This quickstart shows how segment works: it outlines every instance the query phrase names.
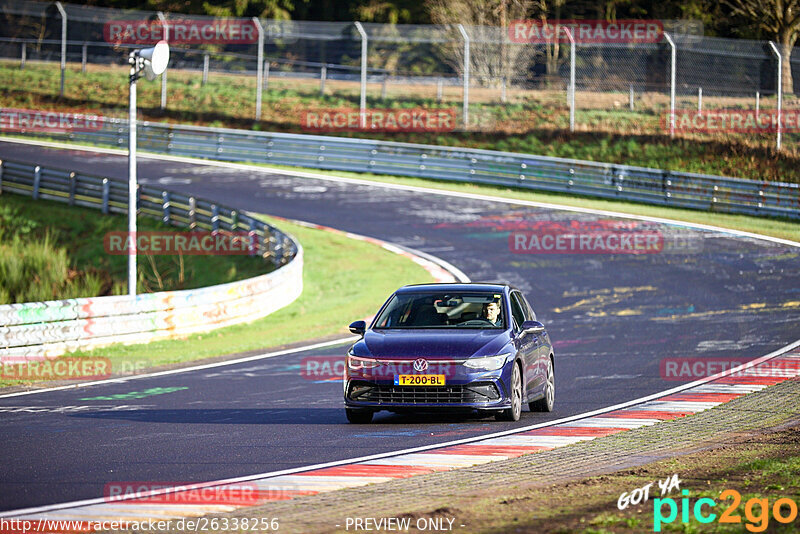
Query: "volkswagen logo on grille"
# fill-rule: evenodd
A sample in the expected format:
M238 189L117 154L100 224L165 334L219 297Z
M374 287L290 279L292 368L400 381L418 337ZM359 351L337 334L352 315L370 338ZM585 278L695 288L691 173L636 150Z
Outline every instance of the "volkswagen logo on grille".
M413 363L413 367L415 371L420 372L424 371L428 369L428 363L426 359L422 358L417 358Z

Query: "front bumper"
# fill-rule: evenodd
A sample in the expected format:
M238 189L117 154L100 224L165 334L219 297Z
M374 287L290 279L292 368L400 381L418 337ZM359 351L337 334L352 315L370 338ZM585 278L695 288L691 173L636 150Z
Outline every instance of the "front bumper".
M369 381L357 378L349 378L345 385L345 402L346 406L378 409L413 408L438 409L467 409L500 410L510 407L510 401L506 393L506 389L500 379L483 379L478 381L462 383L449 383L443 386L399 386L389 381Z

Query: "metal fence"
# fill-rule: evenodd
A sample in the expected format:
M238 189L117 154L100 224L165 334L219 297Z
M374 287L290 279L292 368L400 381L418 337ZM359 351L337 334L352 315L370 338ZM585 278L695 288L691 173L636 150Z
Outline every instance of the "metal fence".
M496 151L447 147L358 139L145 123L136 130L141 150L163 154L189 156L227 161L243 161L321 169L364 172L498 185L537 190L567 193L713 211L800 219L800 184L752 181L734 178ZM121 147L127 144L127 120L107 120L99 129L62 135L34 133L26 135L51 137Z
M299 244L286 234L275 228L239 211L204 200L141 186L138 203L140 213L192 230L202 229L220 232L249 232L256 253L277 266L275 271L253 278L199 289L117 296L72 299L32 303L0 305L0 364L54 357L67 352L118 343L137 343L186 335L261 318L294 301L302 292L303 252ZM0 193L14 193L99 209L104 213L127 213L127 183L105 178L2 159L0 163Z
M172 43L171 72L182 70L206 81L210 73L247 76L250 81L231 81L242 88L241 96L251 102L249 118L286 121L263 105L264 91L272 87L307 95L338 97L355 106L460 105L463 129L495 131L507 127L609 131L637 134L671 134L666 117L670 109L736 109L757 112L778 107L779 55L788 55L768 42L703 37L702 30L680 21L664 21L665 39L651 43L579 43L524 44L512 41L504 28L466 25L435 26L372 24L366 23L228 19L256 26L259 39L246 43ZM166 33L180 21L209 22L213 18L30 1L0 0L0 57L19 59L20 65L33 61L59 61L62 69L61 95L69 84L67 63L123 65L130 45L109 43L103 31L114 20L143 20L163 24ZM160 105L161 109L192 109L192 98L170 99L166 77L162 77ZM778 132L753 133L731 133L749 143L775 146ZM783 58L795 80L800 80L800 52ZM800 99L789 93L781 104L784 109L800 109ZM796 131L784 132L783 141L796 149L800 136Z

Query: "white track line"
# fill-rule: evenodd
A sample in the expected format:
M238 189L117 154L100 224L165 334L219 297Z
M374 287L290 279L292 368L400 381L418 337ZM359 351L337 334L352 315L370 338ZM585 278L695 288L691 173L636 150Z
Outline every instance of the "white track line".
M67 385L50 388L32 390L0 395L0 399L57 391L111 383L122 383L139 379L170 375L230 365L257 360L276 357L303 351L329 347L355 341L357 337L351 336L345 338L341 338L330 341L301 346L296 348L288 349L235 359L182 368L137 375L113 378Z
M416 186L379 182L362 179L339 177L311 172L290 170L253 164L248 164L206 160L195 158L138 152L144 158L184 163L212 166L273 174L277 173L292 176L400 190L494 202L600 215L639 220L730 234L736 236L753 238L796 247L800 247L800 242L765 235L690 222L590 208L574 207L557 204L499 197L488 195L452 191ZM84 145L9 138L0 135L0 141L62 149L81 150L118 155L128 155L126 150L93 147ZM678 207L674 209L689 209Z
M247 482L265 478L293 474L330 467L360 463L414 453L418 453L450 446L459 445L512 435L532 430L571 422L650 401L700 385L733 374L790 351L800 346L800 339L792 343L752 361L705 378L667 390L615 405L555 420L498 432L430 445L307 466L202 483L192 484L197 488ZM14 517L22 515L42 513L65 509L107 503L106 499L101 497L92 499L0 512L0 517ZM151 497L174 492L174 488L165 488L161 489L127 495L122 500ZM701 411L712 406L704 406L696 411ZM543 435L534 438L547 439ZM713 402L714 406L720 403Z

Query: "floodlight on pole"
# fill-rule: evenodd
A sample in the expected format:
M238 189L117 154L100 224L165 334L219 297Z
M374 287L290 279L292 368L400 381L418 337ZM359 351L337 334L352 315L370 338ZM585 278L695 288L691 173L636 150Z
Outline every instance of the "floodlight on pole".
M169 61L169 45L164 41L159 41L154 47L132 51L129 56L129 63L131 67L129 81L129 140L128 173L129 196L128 201L128 233L129 237L128 264L128 287L130 296L136 296L137 271L136 266L136 230L137 196L136 136L136 114L137 110L136 101L136 81L143 75L152 82L159 75L165 72Z

